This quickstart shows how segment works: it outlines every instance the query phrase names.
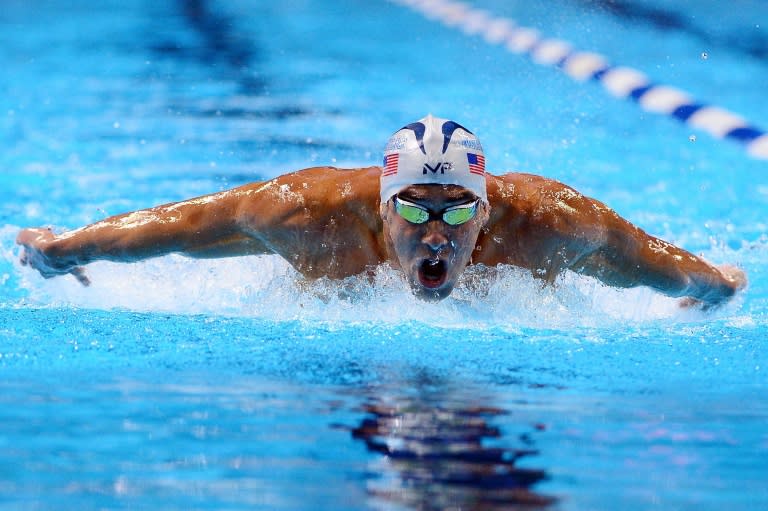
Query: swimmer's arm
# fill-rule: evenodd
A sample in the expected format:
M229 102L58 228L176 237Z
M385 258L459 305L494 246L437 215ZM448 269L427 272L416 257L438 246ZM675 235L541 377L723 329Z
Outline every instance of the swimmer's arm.
M176 252L190 257L205 258L272 253L259 239L241 229L238 218L246 188L237 189L115 216L75 230L58 235L45 228L21 230L16 241L22 246L21 263L33 267L47 278L72 273L84 286L90 282L81 267L95 261L132 262Z
M594 200L600 213L600 219L594 219L593 225L600 226L602 241L593 252L574 265L573 269L580 273L591 275L612 286L621 287L647 286L671 297L688 297L684 304L700 303L707 307L722 304L747 285L746 273L736 267L726 265L717 267L683 249L648 234Z

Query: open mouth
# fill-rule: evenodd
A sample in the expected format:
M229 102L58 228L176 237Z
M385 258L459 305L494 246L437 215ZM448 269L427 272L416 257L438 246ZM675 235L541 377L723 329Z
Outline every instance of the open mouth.
M438 288L445 282L447 275L447 265L444 261L439 259L434 260L426 259L422 261L419 267L418 274L420 283L425 287L430 288Z

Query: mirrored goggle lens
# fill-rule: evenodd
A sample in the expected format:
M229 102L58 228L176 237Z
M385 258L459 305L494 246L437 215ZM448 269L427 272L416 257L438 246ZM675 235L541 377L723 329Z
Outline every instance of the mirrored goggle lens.
M463 224L470 220L475 216L477 210L478 200L473 203L452 208L443 211L440 216L445 223L453 226ZM405 202L395 197L394 202L397 213L407 221L415 224L419 224L427 222L431 216L429 211L425 208Z
M407 221L416 224L420 224L425 222L429 219L429 215L428 211L413 205L406 204L397 199L394 200L396 212Z
M459 225L465 223L470 220L475 216L477 209L477 202L471 203L473 204L461 206L447 210L443 213L442 217L445 222L450 225Z

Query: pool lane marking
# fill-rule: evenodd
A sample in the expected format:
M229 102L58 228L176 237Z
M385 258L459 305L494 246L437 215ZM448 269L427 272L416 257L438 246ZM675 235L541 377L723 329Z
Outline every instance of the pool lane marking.
M487 43L502 45L511 53L526 54L537 64L558 68L577 81L597 80L612 96L633 100L647 111L672 117L694 128L708 133L714 137L728 139L741 143L752 157L759 159L768 159L768 132L751 124L742 117L723 108L699 102L686 92L670 86L654 83L642 72L633 68L613 65L603 56L597 53L575 50L568 41L552 38L545 38L535 29L519 26L514 20L496 16L486 11L474 8L463 2L451 0L390 0L394 3L409 7L430 19L460 30L470 36L482 36Z

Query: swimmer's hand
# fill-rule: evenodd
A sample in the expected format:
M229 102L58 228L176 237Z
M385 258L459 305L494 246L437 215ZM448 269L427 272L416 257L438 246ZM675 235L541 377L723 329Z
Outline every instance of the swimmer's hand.
M61 275L71 274L84 286L90 285L90 281L82 267L68 264L64 261L59 260L52 254L50 249L56 237L50 228L34 228L30 229L23 229L17 236L16 243L22 246L20 257L20 263L36 270L46 279Z
M747 279L746 274L743 270L733 265L726 264L717 266L716 267L723 279L733 291L731 295L723 298L722 300L714 303L710 303L689 297L684 298L679 301L680 307L685 308L699 307L703 310L707 310L721 305L738 292L744 289L747 285Z

